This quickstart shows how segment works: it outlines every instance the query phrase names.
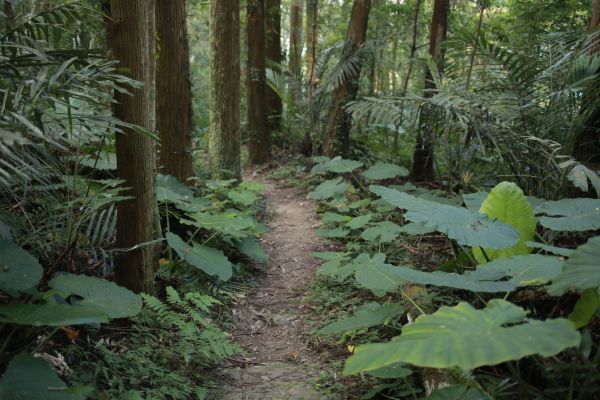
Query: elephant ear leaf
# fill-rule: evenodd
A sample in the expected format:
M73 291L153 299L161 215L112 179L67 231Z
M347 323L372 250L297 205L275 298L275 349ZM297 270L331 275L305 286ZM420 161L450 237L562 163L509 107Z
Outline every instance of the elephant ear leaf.
M435 368L443 368L458 367L464 370L469 370L486 365L495 365L511 360L518 360L529 355L538 354L544 357L553 356L568 348L579 346L580 336L571 322L565 319L556 319L543 321L526 319L526 310L504 300L492 299L484 309L477 310L464 301L453 307L444 306L432 314L419 316L414 323L403 327L402 335L386 343L373 343L356 347L354 355L347 360L344 371L347 375L370 371L398 363L406 363L422 367Z
M500 249L483 248L474 247L473 252L475 259L481 264L497 259L529 254L533 250L525 243L533 240L536 226L536 222L531 205L522 191L516 184L509 182L502 182L493 188L481 205L479 212L486 215L493 220L498 220L517 229L519 233L519 241L511 247Z

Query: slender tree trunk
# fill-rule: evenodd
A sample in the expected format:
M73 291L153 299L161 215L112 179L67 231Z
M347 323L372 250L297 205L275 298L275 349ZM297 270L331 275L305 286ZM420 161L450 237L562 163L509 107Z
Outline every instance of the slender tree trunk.
M117 176L125 181L124 186L129 188L125 194L134 198L118 203L116 244L120 251L116 259L115 279L117 283L136 292L152 292L154 267L153 262L153 247L144 244L153 240L154 207L155 203L154 191L155 147L152 139L131 129L125 129L116 134ZM111 0L111 24L109 28L109 43L114 57L119 61L118 68L133 79L147 83L151 81L151 43L148 25L154 20L150 15L152 11L145 0ZM151 85L145 84L142 88L130 89L132 95L126 94L116 91L114 111L115 117L125 122L143 127L147 129L152 129L152 118L148 104L152 104L151 93Z
M587 113L588 116L581 130L574 139L572 155L576 160L586 163L600 164L600 109L593 110L589 110L582 106L582 113ZM592 15L588 29L589 33L597 30L600 24L600 0L592 0ZM600 42L597 38L594 43L589 43L589 50L590 54L597 54L600 49ZM581 104L594 104L596 102L587 98L594 96L594 93L586 93ZM600 82L594 85L596 88L591 92L597 92Z
M274 63L281 64L282 60L281 33L281 0L265 0L266 14L266 58ZM281 130L283 106L281 97L271 88L267 85L267 110L269 121L269 128L272 132Z
M303 0L292 0L290 8L290 31L288 68L293 77L299 77L301 74L303 40L302 42L303 30Z
M361 68L360 64L357 71L354 76L344 79L334 91L323 143L324 152L327 156L332 157L339 155L347 156L350 148L350 139L351 115L346 112L344 108L348 102L355 99L359 88L359 83ZM369 13L371 8L371 0L354 0L351 16L346 36L346 43L343 50L340 63L347 62L348 58L355 54L358 50L365 42L368 24Z
M270 135L267 121L266 98L265 46L265 13L264 0L247 0L247 29L248 51L247 84L248 89L247 102L248 117L247 122L249 138L249 155L250 163L254 165L267 163L270 159Z
M189 177L194 176L192 154L192 113L189 54L186 20L186 0L156 0L156 17L159 48L156 83L156 117L157 127L160 139L159 164L161 173L174 176L180 181L185 183Z
M307 105L309 121L309 126L304 132L304 137L300 148L301 153L308 157L312 155L312 134L316 127L316 116L313 107L313 94L316 87L315 82L315 71L317 47L318 8L318 0L306 0L306 42L307 52L306 63L307 69L306 86L307 94Z
M411 179L415 181L431 181L434 177L433 165L434 161L435 129L433 125L429 120L433 113L426 105L421 111L419 119L419 129L417 135L412 167L411 174ZM443 44L446 39L448 20L449 0L434 0L434 4L429 52L435 62L439 72L443 71ZM433 78L432 72L427 67L426 72L424 97L432 97L436 88Z
M238 1L210 0L210 119L209 134L209 155L211 173L214 179L235 178L241 181L240 148L240 40L240 6Z

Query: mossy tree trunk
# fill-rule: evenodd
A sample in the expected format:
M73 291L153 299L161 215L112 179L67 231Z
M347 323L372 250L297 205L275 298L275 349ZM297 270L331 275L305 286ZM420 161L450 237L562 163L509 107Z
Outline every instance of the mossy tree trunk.
M209 159L211 173L214 179L230 178L241 179L240 150L240 43L240 5L238 1L230 0L210 0L210 62Z
M192 153L192 111L188 39L186 23L186 0L156 0L156 18L159 49L156 79L156 122L160 140L159 163L161 173L174 176L180 181L185 183L188 179L194 175Z
M122 185L129 188L124 194L134 197L129 200L118 202L116 237L116 245L119 250L116 261L115 279L118 284L137 292L152 292L155 267L153 253L154 247L145 244L153 239L154 214L155 198L154 194L155 160L155 145L152 139L131 129L124 129L116 134L117 175L126 182ZM155 62L151 57L151 43L148 24L153 22L152 11L145 0L112 0L110 4L111 20L109 28L108 42L115 59L119 60L118 69L136 81L151 82L151 65ZM130 88L132 95L115 91L114 117L126 122L152 130L152 117L149 104L152 104L151 85L147 84L139 88Z
M413 158L413 162L411 172L411 179L415 181L431 181L434 177L434 170L435 122L431 120L435 119L434 112L429 107L424 106L420 113L419 120L419 124ZM443 64L444 56L442 47L447 35L448 22L449 0L434 0L434 4L431 30L429 52L435 62L439 72L443 72ZM424 97L432 97L436 88L432 73L427 67L424 85Z
M249 162L254 165L267 163L270 159L271 154L270 147L270 135L267 118L266 97L267 90L266 79L265 22L265 0L247 0L247 39L248 43L247 76L247 129L249 137Z
M356 73L349 77L344 78L340 84L335 88L331 105L324 137L323 148L324 154L330 157L341 155L346 157L349 153L350 143L351 115L345 111L344 107L349 102L355 99L358 92L360 75L362 65L358 65L356 69ZM364 43L366 39L369 15L371 7L371 0L354 0L351 16L346 36L346 41L340 61L340 63L344 63L357 52Z
M266 14L266 59L277 64L282 64L281 28L281 0L265 0ZM281 97L272 89L267 86L267 110L269 122L269 128L271 132L276 131L280 131L282 126L282 119L283 105Z
M306 156L312 155L312 135L316 128L316 115L313 103L313 95L316 88L315 79L315 74L317 47L318 11L318 0L306 0L306 46L307 50L306 63L306 67L307 71L306 80L307 106L308 110L309 124L307 128L305 128L303 140L300 147L300 152Z

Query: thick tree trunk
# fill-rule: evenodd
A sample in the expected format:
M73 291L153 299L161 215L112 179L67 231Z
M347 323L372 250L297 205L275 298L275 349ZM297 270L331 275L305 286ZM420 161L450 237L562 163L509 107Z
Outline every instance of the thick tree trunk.
M174 176L180 181L185 183L187 179L194 175L191 150L192 146L192 120L191 87L189 76L189 56L186 20L186 0L156 0L156 17L159 48L156 83L157 92L156 97L156 116L157 128L160 139L159 164L161 173Z
M211 173L214 179L232 178L241 179L240 148L240 25L240 4L236 1L210 0L210 101L209 156Z
M293 77L298 77L301 75L302 59L302 53L303 43L302 39L303 33L303 0L292 0L290 8L290 33L288 59L288 68Z
M126 193L134 199L118 202L116 245L120 250L116 262L115 279L118 284L137 292L152 292L154 267L153 262L153 247L145 244L153 239L154 208L155 204L154 189L155 161L155 147L152 139L131 129L116 134L117 172L119 177L125 181L123 186L129 188ZM145 0L111 0L111 24L109 28L109 42L114 58L119 60L118 68L132 79L145 82L151 81L151 43L148 24L154 20L150 15L152 11ZM142 88L130 89L132 95L115 92L116 103L114 107L115 118L152 130L152 118L148 104L152 104L151 93L151 85L145 84Z
M434 161L435 129L430 120L431 112L426 105L421 111L419 119L419 128L414 153L411 174L411 179L415 181L431 181L434 177L434 173L433 169ZM436 64L439 72L443 71L443 44L446 39L448 22L449 0L434 0L434 4L430 42L429 52ZM433 78L432 72L427 67L426 72L424 97L432 97L436 88Z
M248 91L247 98L247 128L249 136L249 155L250 163L254 165L267 163L270 159L270 135L267 121L266 98L265 44L265 11L264 0L247 0L247 34L248 48L247 87Z
M281 64L282 60L281 31L281 0L265 0L266 14L266 58L274 63ZM274 90L267 86L267 110L269 121L269 125L270 131L280 131L282 118L283 106L282 99Z
M317 46L318 9L318 0L306 0L306 39L307 55L306 59L307 75L306 79L307 101L307 105L309 121L309 125L304 132L304 137L300 147L300 152L308 157L312 155L312 135L316 126L316 114L313 108L313 93L316 88L315 81L315 73Z
M600 164L600 109L590 111L585 109L581 110L589 115L582 129L574 140L572 156L577 160L584 163ZM600 24L600 0L592 0L592 15L588 29L590 33L597 30ZM595 54L599 52L600 48L600 44L597 40L596 43L589 43L590 54ZM593 104L597 102L589 99L594 94L586 94L581 104ZM598 84L597 83L595 91L597 91Z
M323 148L324 152L327 156L332 157L339 155L347 156L350 146L351 115L346 112L344 108L348 102L355 99L358 91L361 68L363 66L359 66L358 70L354 76L344 79L341 83L334 91L324 138ZM343 50L340 63L347 62L348 58L355 54L364 43L366 38L369 14L371 6L371 0L354 0L351 16L346 36L346 43Z

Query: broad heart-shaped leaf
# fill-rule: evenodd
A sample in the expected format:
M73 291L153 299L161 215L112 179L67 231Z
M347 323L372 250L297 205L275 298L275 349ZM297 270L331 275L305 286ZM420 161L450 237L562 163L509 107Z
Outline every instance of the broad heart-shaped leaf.
M12 359L6 371L0 380L0 399L13 400L84 400L87 396L82 392L77 393L73 388L68 388L66 384L60 379L56 371L45 361L38 358L34 358L30 353L22 353Z
M156 194L158 202L169 202L177 204L189 202L194 196L193 192L189 187L177 180L174 176L158 174L156 178Z
M267 263L269 259L268 255L266 254L259 241L255 238L247 237L236 243L238 250L248 257L260 263Z
M182 240L178 235L168 232L166 238L169 245L180 257L191 265L201 270L207 274L212 276L216 276L221 280L225 281L231 278L233 271L233 266L229 260L222 251L209 247L195 243L191 246Z
M569 314L568 319L574 324L577 329L581 328L587 325L595 314L600 308L600 288L592 288L584 291L575 305L571 313Z
M338 194L344 193L350 186L348 183L344 182L342 176L337 178L325 181L318 185L313 191L309 193L308 197L312 199L319 200L323 200L331 198Z
M321 215L321 220L324 222L346 222L351 221L352 217L335 213L329 212L325 212L325 213Z
M203 212L191 214L193 221L183 219L179 221L184 224L213 231L236 238L244 238L253 235L256 225L256 221L251 217L231 212L226 212L214 214Z
M419 223L445 234L450 238L455 240L462 245L499 249L510 247L516 244L519 240L519 234L516 229L499 221L491 221L484 215L472 212L465 208L447 205L425 200L381 186L371 185L370 191L382 197L387 202L399 208L407 210L405 217L412 222Z
M35 257L8 239L0 240L0 290L17 297L19 292L29 289L36 285L42 277L43 269Z
M428 227L421 223L410 223L403 225L401 228L401 232L406 234L415 236L422 235L430 233L435 232L435 229Z
M227 195L229 199L238 204L245 206L250 206L254 204L258 199L258 195L253 191L240 189L238 190L230 190Z
M439 389L433 390L429 396L424 400L493 400L489 395L483 393L479 390L462 384L456 384Z
M558 247L536 242L531 241L524 243L529 247L533 249L538 249L554 254L566 257L570 257L573 254L574 250L566 248Z
M403 328L402 335L387 343L369 344L357 347L354 355L347 360L344 371L347 375L373 370L400 362L407 363L422 367L437 368L459 367L464 370L469 370L486 365L494 365L536 354L546 357L553 356L568 348L578 346L580 342L580 336L571 322L565 319L558 319L542 321L525 319L526 311L516 305L500 299L492 299L485 309L477 310L467 303L462 302L453 307L442 307L433 314L419 316L413 324L407 325Z
M62 304L4 304L0 306L0 322L13 323L13 324L37 326L58 326L81 325L107 323L109 320L108 315L102 310L93 306L89 306Z
M342 238L347 236L350 232L349 230L346 230L340 227L332 229L317 229L316 232L319 237L326 238Z
M395 164L389 163L378 162L362 173L365 178L372 180L378 180L389 179L394 178L398 176L407 176L409 172L406 168L399 166Z
M83 275L77 275L65 273L57 273L48 284L48 286L68 296L75 295L84 298L76 301L78 305L94 307L100 309L111 319L119 318L132 317L138 314L142 308L142 300L140 296L127 289L107 280Z
M319 267L317 274L337 278L343 281L355 271L352 265L347 268L341 267L347 264L350 257L350 253L342 252L316 252L310 254L313 256L327 261Z
M364 230L361 234L361 238L367 241L372 242L377 242L386 243L391 242L397 238L402 231L402 227L390 221L382 221Z
M546 216L540 218L540 224L546 228L556 231L584 231L600 229L600 199L577 198L575 199L564 199L556 201L546 201L536 208L536 212L546 214Z
M351 262L355 269L355 278L357 282L377 295L395 290L401 284L405 281L395 273L398 267L385 263L385 254L378 253L371 257L367 253L362 253Z
M358 216L353 218L346 224L346 228L347 227L354 230L355 229L359 229L363 227L369 223L372 217L372 214L366 214L364 215Z
M358 168L362 167L363 163L359 161L342 159L340 156L338 156L330 160L325 161L314 166L311 171L312 175L325 172L342 173L349 173L353 171Z
M479 212L486 215L493 220L498 220L518 229L520 239L518 243L511 247L502 249L498 249L484 248L485 256L481 248L475 247L472 249L474 258L481 264L500 258L505 258L517 255L526 255L531 253L531 249L527 246L525 242L533 240L536 226L536 222L531 205L527 200L522 190L515 184L511 182L501 182L493 188L482 204Z
M590 239L586 244L579 246L569 259L565 262L562 273L555 278L547 290L552 295L561 295L568 289L574 288L581 292L587 289L600 287L600 235Z
M376 326L382 325L388 321L399 316L404 312L404 308L401 304L391 303L386 304L368 303L357 309L353 316L336 321L318 330L316 334L332 334L349 332Z

